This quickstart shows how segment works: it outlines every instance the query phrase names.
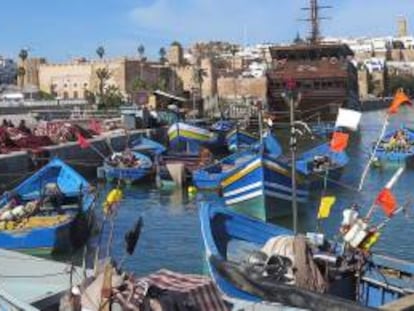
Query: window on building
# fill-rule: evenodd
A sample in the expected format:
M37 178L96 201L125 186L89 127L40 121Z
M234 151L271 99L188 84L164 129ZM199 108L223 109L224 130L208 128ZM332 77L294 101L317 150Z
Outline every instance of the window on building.
M66 82L64 85L64 88L67 88L68 86Z
M68 92L66 91L64 92L63 93L63 99L68 99L69 97Z
M73 97L74 99L78 99L78 91L74 91L73 93Z
M74 83L73 86L74 87L76 88L77 87L77 83Z
M88 83L85 82L83 85L85 89L86 88L88 87Z
M321 82L319 81L314 81L314 88L316 89L320 89L321 87Z

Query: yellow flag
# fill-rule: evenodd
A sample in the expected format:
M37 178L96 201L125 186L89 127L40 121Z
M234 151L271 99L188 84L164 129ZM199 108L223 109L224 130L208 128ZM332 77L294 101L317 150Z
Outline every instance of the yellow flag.
M330 212L331 208L334 204L336 201L336 197L332 196L321 197L321 202L320 204L317 218L319 219L323 219L329 217Z

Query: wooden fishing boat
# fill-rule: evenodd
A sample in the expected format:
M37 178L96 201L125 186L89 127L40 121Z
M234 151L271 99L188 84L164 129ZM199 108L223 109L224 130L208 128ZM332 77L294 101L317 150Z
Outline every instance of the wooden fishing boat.
M247 150L241 152L232 154L224 158L218 162L195 170L192 173L192 179L194 184L198 189L205 190L219 190L221 182L230 174L236 169L255 156L255 152L251 150Z
M227 150L225 136L225 134L221 132L216 132L197 126L182 122L178 122L170 126L168 130L169 147L174 150L182 150L184 147L186 153L198 153L202 147L206 147L212 152L216 154L225 154Z
M268 220L277 217L286 216L291 213L292 187L291 168L281 161L265 153L259 153L232 171L221 183L222 191L225 203L243 213L264 220ZM297 172L297 202L302 203L307 202L309 192L305 176Z
M378 146L375 152L375 157L380 161L391 162L395 162L410 161L414 159L414 131L406 127L402 127L402 128L388 132L381 141Z
M263 138L263 144L256 145L256 151L249 159L238 166L225 176L221 182L221 187L225 203L248 215L261 219L266 220L276 217L289 215L291 211L292 190L291 169L289 165L285 160L278 159L282 152L281 146L275 137L268 131ZM308 193L305 176L300 173L297 174L298 186L298 202L303 203L307 201Z
M347 260L339 255L313 252L313 258L319 258L319 266L328 267L329 283L328 291L322 294L305 289L296 287L292 282L285 282L269 274L267 277L261 277L245 264L246 258L263 247L271 238L292 235L291 231L285 228L260 221L235 212L229 209L217 207L206 203L201 206L200 213L201 229L205 247L209 271L216 284L225 297L246 300L254 302L265 301L277 302L290 306L313 310L372 310L372 307L378 307L407 295L414 293L414 283L412 279L414 271L414 263L379 255L373 255L365 262L361 268L354 270L354 265L339 265Z
M15 250L50 252L68 252L81 246L87 239L91 225L88 215L91 212L95 197L88 182L72 168L59 159L55 158L33 175L12 190L3 194L0 200L0 247Z
M296 161L296 165L297 171L307 176L311 187L319 186L330 183L328 182L340 179L344 168L349 163L349 157L345 151L339 152L335 152L331 150L329 143L324 143L301 154Z
M212 124L211 129L214 131L218 132L222 132L226 133L233 129L234 123L231 121L222 119Z
M258 142L258 138L255 136L251 134L244 131L238 129L234 129L226 135L227 146L228 146L229 151L233 152L245 149L251 147L254 143Z
M143 137L136 139L130 143L130 149L133 151L151 155L152 156L156 156L166 152L167 149L161 144L156 141Z
M193 172L193 182L197 188L205 190L216 190L220 189L222 181L237 171L245 164L255 158L258 153L262 151L260 143L256 140L256 144L250 145L248 149L228 156L217 162L198 169ZM270 154L274 157L278 157L281 153L281 146L275 137L269 132L264 135L263 142L263 152Z
M142 179L150 174L153 170L153 163L149 157L141 153L134 151L125 152L113 153L110 157L105 160L104 165L105 178L109 181L119 180L129 184L136 182Z

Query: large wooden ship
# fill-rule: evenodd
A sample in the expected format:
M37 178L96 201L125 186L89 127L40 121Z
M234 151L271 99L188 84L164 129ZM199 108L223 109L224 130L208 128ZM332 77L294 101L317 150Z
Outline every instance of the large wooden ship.
M325 44L321 42L319 32L319 20L318 9L325 7L319 7L316 0L311 0L311 5L309 9L311 13L309 20L312 26L310 39L306 41L298 40L292 45L270 47L270 53L272 60L271 67L268 71L268 104L269 112L276 114L280 118L287 117L288 106L284 101L282 95L286 88L287 81L295 81L296 87L300 91L302 99L297 108L297 117L306 120L315 120L319 118L327 120L335 118L338 108L344 106L359 108L358 93L358 83L357 70L351 61L354 55L351 49L345 44Z

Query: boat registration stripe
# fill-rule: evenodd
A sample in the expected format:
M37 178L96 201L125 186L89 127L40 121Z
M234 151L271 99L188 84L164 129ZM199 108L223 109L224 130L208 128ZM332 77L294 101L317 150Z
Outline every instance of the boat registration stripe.
M284 176L291 177L291 171L269 160L264 160L264 166L269 169L279 173L283 174ZM300 183L304 183L304 179L301 175L297 174L296 175L297 181Z
M275 183L270 182L266 182L264 183L265 187L270 187L270 188L282 190L288 192L292 192L292 188L287 186L282 185ZM297 189L298 190L296 190L298 194L306 196L309 195L309 191Z
M256 191L231 199L225 200L225 203L228 205L239 203L256 197L263 195L263 190L261 189Z
M249 185L241 187L237 189L231 191L225 192L223 194L224 197L227 197L237 195L239 194L255 188L260 187L262 186L262 182L260 181L253 183Z
M287 201L291 201L292 200L292 196L290 195L283 194L279 192L269 191L271 190L265 190L265 195L271 197L276 198L283 199ZM304 198L299 196L298 198L297 196L297 201L301 203L303 203L307 202L307 198Z
M244 168L232 175L223 180L221 184L224 187L226 187L231 184L235 182L243 177L256 169L261 166L261 162L260 159L257 159L251 163Z

